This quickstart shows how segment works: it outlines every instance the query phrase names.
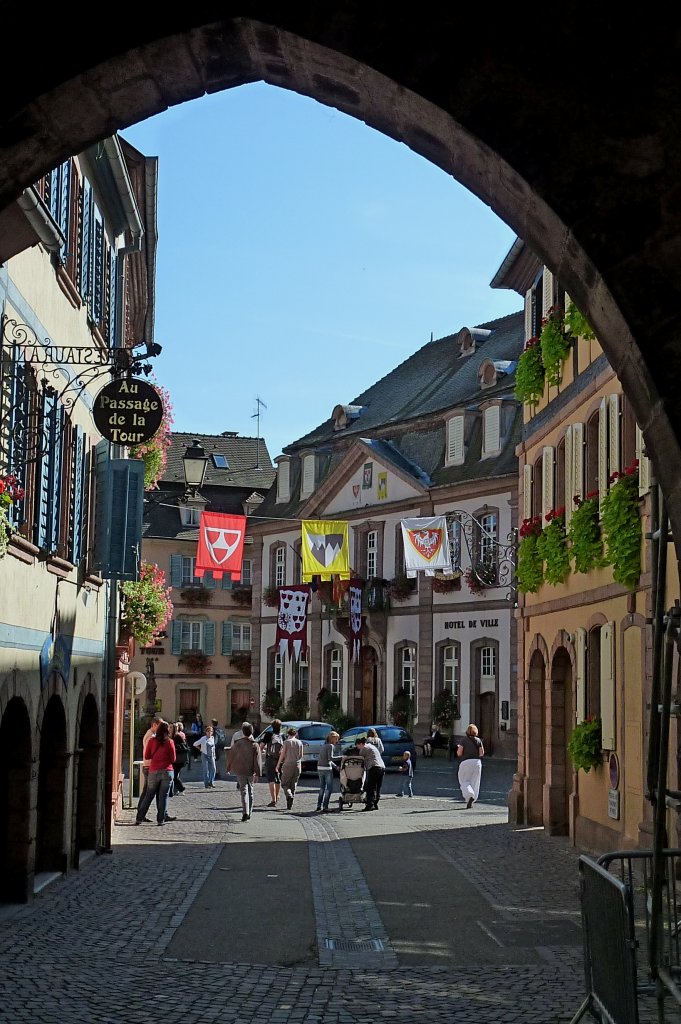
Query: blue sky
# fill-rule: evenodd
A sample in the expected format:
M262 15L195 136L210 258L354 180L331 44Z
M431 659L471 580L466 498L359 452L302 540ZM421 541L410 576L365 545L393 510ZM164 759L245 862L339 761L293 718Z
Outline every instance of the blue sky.
M258 83L182 104L120 133L143 154L159 157L158 242L155 338L164 350L155 361L156 380L170 391L176 430L205 433L235 430L245 437L257 435L256 397L263 402L259 429L272 456L328 418L335 404L346 404L430 340L520 309L516 293L488 287L514 239L512 230L458 182L407 148L356 120L305 97Z

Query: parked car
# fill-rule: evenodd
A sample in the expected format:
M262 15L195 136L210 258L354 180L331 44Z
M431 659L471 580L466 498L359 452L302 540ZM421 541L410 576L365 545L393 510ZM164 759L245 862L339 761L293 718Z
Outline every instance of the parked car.
M366 737L367 731L371 728L375 729L384 746L383 758L386 768L396 768L403 760L403 755L406 750L410 752L412 763L416 766L417 754L417 749L412 736L408 731L399 726L382 724L384 725L363 725L352 727L343 733L340 740L341 753L346 753L355 743L359 736Z
M282 737L286 739L287 730L292 727L298 729L298 738L303 742L304 752L302 767L302 772L316 772L320 749L325 742L329 733L334 731L334 726L328 723L317 721L282 721L281 730ZM272 726L268 725L256 738L259 743L265 743L272 730Z

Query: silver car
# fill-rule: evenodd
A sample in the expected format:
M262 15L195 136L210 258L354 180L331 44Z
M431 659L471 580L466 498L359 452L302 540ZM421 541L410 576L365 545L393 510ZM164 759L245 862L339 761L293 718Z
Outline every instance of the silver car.
M281 728L281 736L286 740L287 730L292 727L297 729L298 738L303 742L304 751L302 765L302 772L316 772L320 749L326 741L328 734L334 730L334 726L326 722L305 720L298 721L282 721ZM256 738L259 743L265 743L272 730L271 724L263 730Z

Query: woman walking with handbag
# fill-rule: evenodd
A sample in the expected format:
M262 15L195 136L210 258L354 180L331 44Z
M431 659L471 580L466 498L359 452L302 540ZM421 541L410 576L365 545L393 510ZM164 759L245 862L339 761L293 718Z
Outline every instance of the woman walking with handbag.
M174 771L174 778L170 795L182 795L186 788L180 777L180 773L187 765L190 755L189 746L187 742L182 723L177 721L171 728L172 738L175 745L176 755L176 760L173 765Z
M477 726L471 722L467 728L461 743L457 747L457 755L459 759L458 779L463 798L466 802L466 808L470 809L478 798L481 780L481 774L482 768L481 759L484 755L484 747L482 741L479 737Z
M193 745L196 749L200 750L203 768L204 784L205 788L215 788L214 781L216 769L215 752L215 743L212 726L208 725L205 730L205 734L195 741Z

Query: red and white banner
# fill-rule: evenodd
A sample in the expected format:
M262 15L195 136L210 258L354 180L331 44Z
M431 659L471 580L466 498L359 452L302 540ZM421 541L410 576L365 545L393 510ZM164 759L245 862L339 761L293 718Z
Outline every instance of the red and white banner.
M307 652L307 611L310 600L310 587L306 584L293 586L283 586L278 588L279 598L279 605L276 635L276 642L282 660L288 652L289 660L292 656L296 661Z
M404 549L404 566L408 578L415 578L417 572L421 571L432 577L437 569L450 573L452 569L449 540L445 516L403 519L401 523Z
M362 616L362 603L363 581L353 578L350 583L349 591L350 595L350 613L349 617L350 627L350 640L351 658L352 662L359 662L360 658L361 648Z
M243 549L246 526L246 516L210 512L202 511L200 519L198 547L194 575L200 579L206 571L211 571L215 579L220 580L224 574L229 574L234 582L240 580L242 571Z

